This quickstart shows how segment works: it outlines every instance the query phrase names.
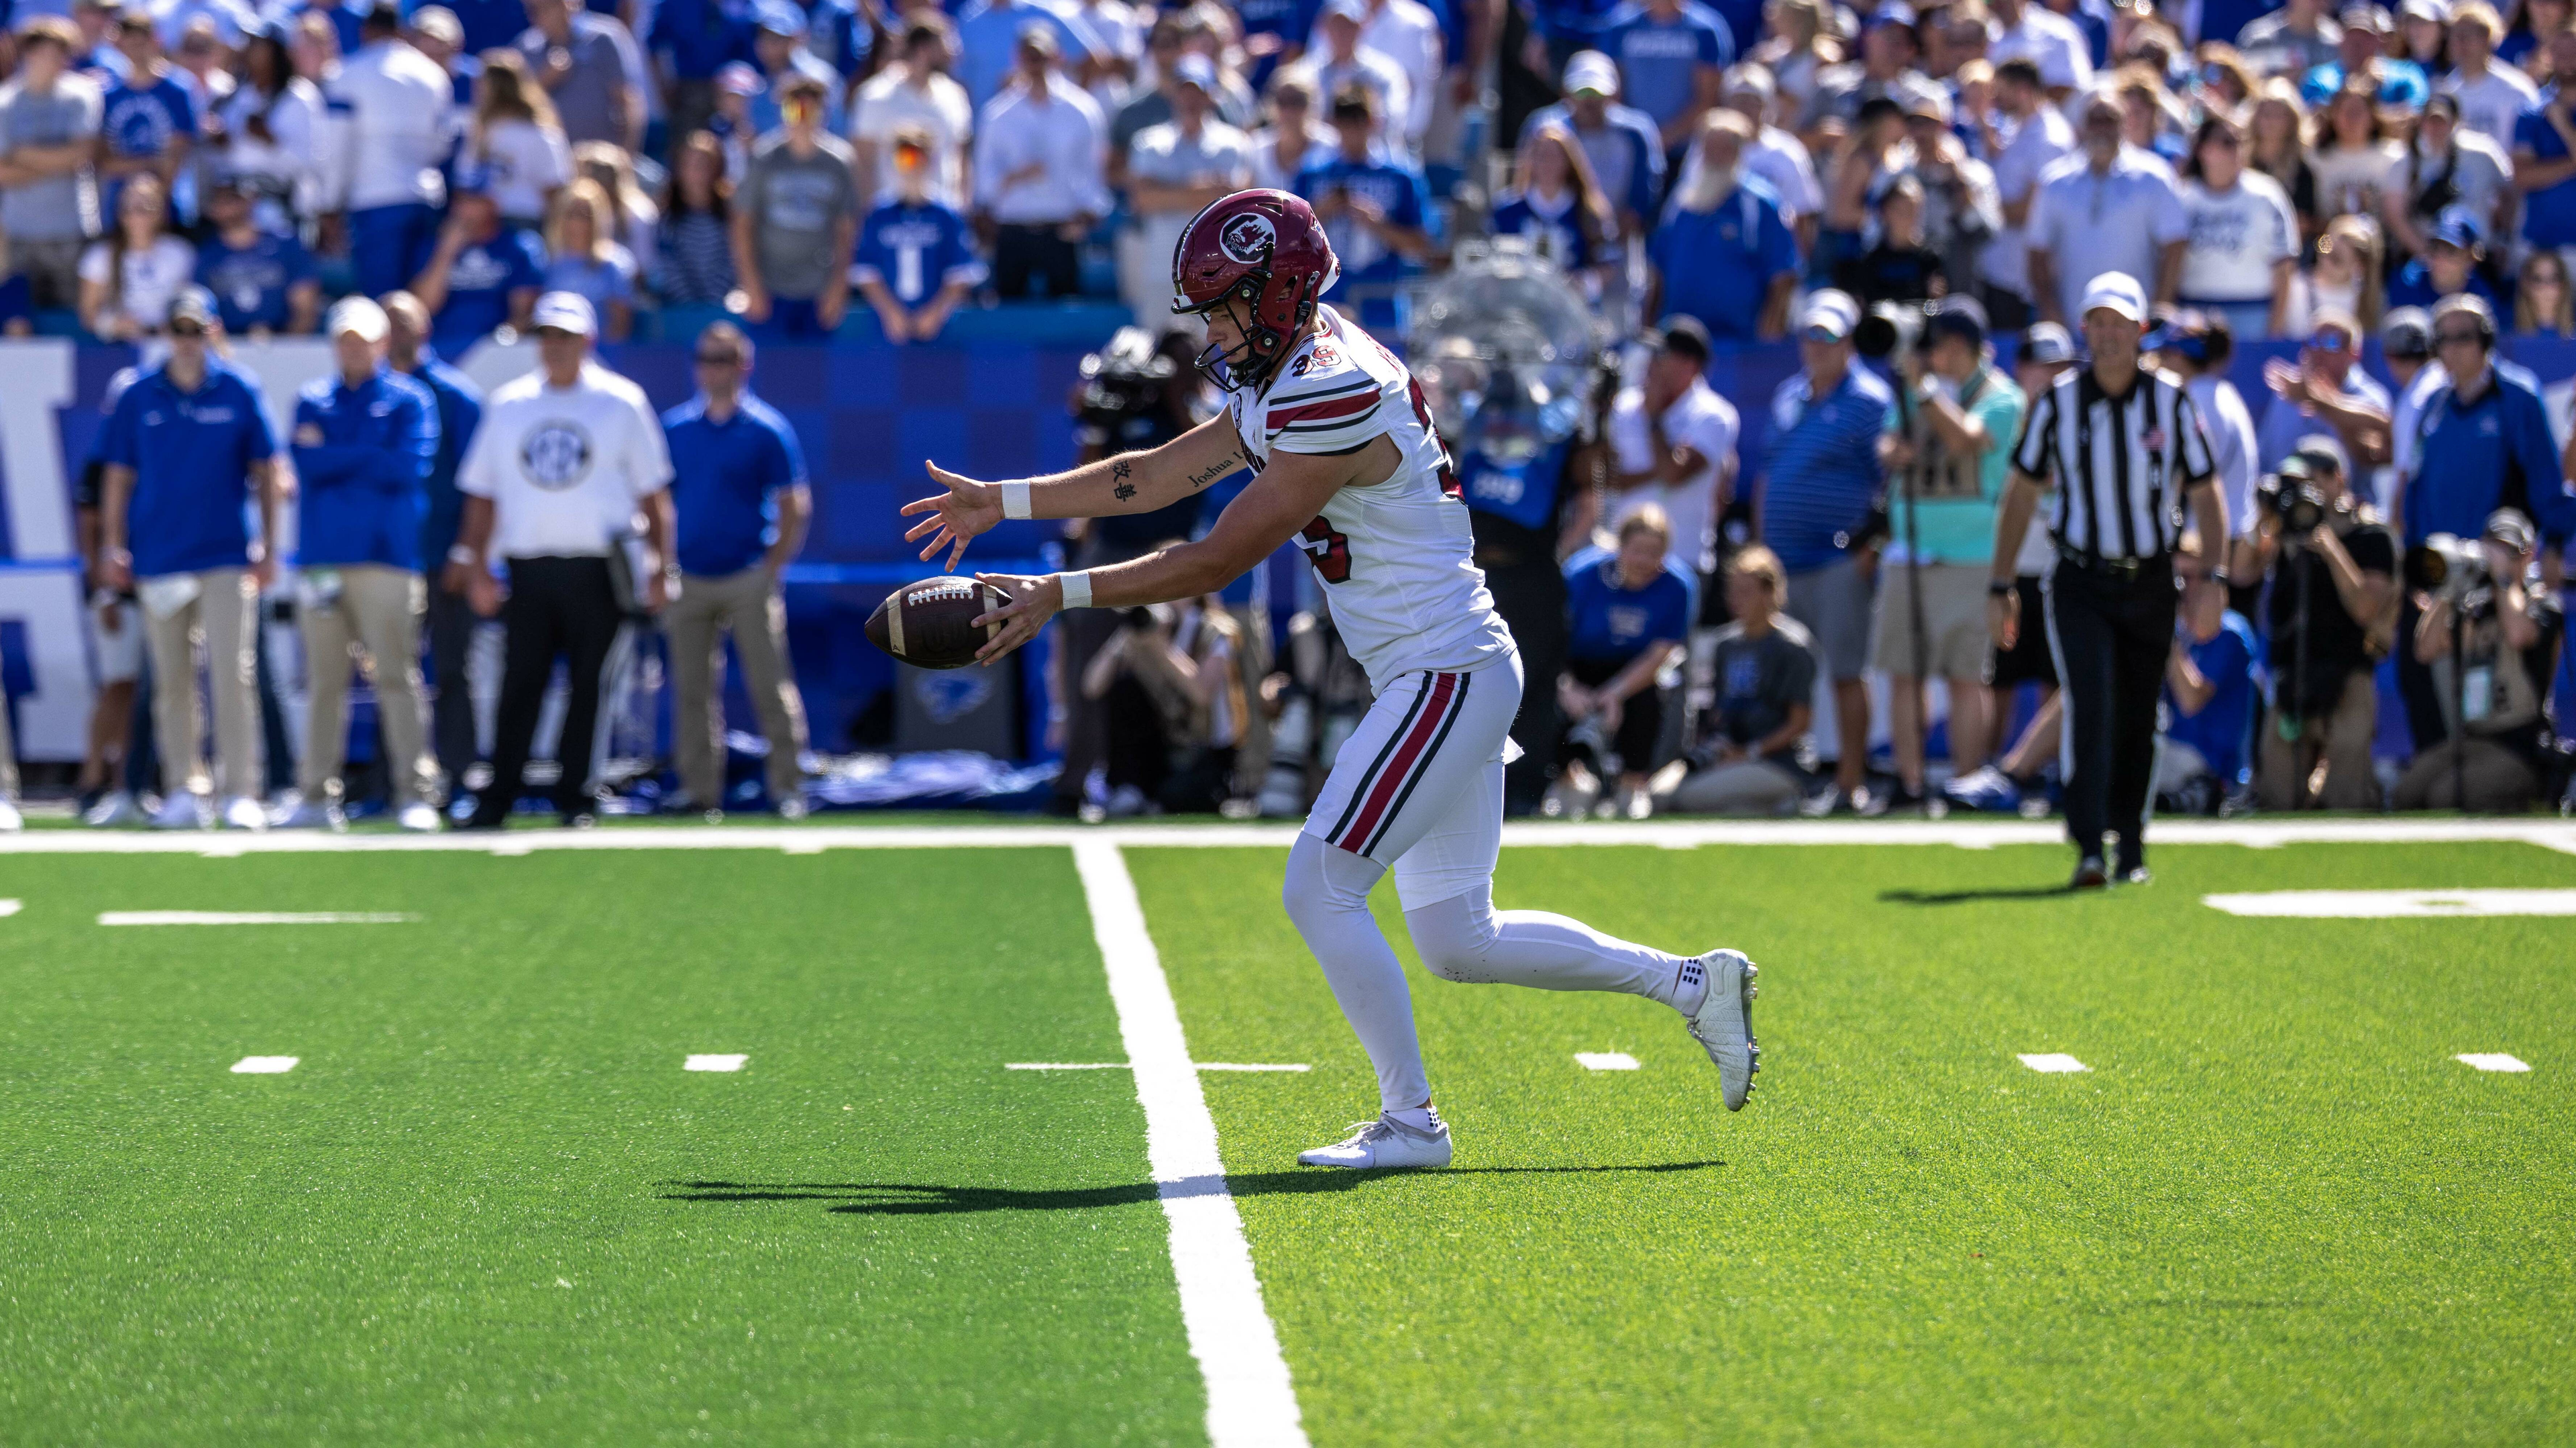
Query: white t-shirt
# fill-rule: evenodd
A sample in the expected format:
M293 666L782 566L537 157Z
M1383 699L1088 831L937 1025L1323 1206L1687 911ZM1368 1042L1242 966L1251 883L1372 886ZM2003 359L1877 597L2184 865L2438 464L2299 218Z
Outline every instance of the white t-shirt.
M146 330L158 332L166 323L169 305L194 278L195 254L191 245L177 238L163 235L142 251L128 251L124 258L114 310ZM105 241L92 244L82 255L77 272L83 281L104 284L110 280L110 247Z
M1720 475L1733 473L1741 423L1735 407L1698 378L1689 389L1663 413L1665 443L1676 448L1687 447L1707 459L1709 465L1673 486L1647 484L1620 494L1609 527L1613 531L1648 503L1658 504L1671 522L1674 553L1696 571L1705 572L1713 565L1717 486ZM1642 388L1627 388L1614 399L1608 435L1620 471L1631 473L1645 471L1655 463Z
M2228 192L2214 192L2198 179L2186 179L2179 186L2190 226L2179 289L2185 304L2269 301L2275 264L2298 256L2301 235L2290 203L2279 184L2267 176L2248 170Z
M504 218L521 222L542 222L546 217L548 193L569 183L573 176L568 144L560 130L550 131L518 119L503 119L486 130L481 157L484 184Z
M492 393L456 482L461 492L493 500L496 516L491 552L497 557L604 556L631 530L638 500L662 489L672 480L672 467L662 429L641 388L592 361L573 388L551 388L540 368Z
M2193 377L2184 388L2194 402L2209 438L2213 465L2225 496L2231 535L2250 534L2254 525L2253 490L2259 470L2259 443L2255 423L2240 393L2221 375Z
M2011 205L2031 199L2044 171L2074 151L2077 143L2071 127L2055 108L2041 104L2028 119L2011 125L2011 132L1999 153L1990 160L2000 205ZM2028 299L2028 227L2001 226L1979 256L1979 270L1984 279L2000 289Z
M932 138L929 196L956 209L966 206L964 158L966 145L974 130L973 108L962 85L943 74L933 74L926 88L907 84L905 71L897 66L878 74L859 88L849 124L850 139L870 143L875 150L878 191L870 206L897 199L900 194L892 160L894 132L906 125L920 125Z
M2539 93L2535 84L2518 69L2490 60L2486 75L2472 82L2457 70L2436 83L2435 92L2454 96L2459 101L2461 125L2490 138L2509 150L2512 145L2516 120L2523 111L2538 105Z
M2321 149L2310 156L2319 214L2327 217L2356 212L2377 219L2379 196L2393 166L2402 160L2404 150L2395 142L2377 142L2366 147Z

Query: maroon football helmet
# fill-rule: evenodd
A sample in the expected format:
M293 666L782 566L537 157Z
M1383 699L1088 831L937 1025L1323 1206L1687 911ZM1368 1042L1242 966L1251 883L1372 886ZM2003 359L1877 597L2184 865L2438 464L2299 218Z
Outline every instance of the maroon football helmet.
M1312 318L1318 297L1338 278L1338 264L1323 229L1306 201L1285 191L1253 188L1227 196L1204 208L1179 237L1173 257L1174 313L1198 316L1239 301L1246 309L1227 313L1242 328L1244 344L1222 356L1214 342L1198 357L1198 365L1229 390L1259 383L1294 348L1294 341Z

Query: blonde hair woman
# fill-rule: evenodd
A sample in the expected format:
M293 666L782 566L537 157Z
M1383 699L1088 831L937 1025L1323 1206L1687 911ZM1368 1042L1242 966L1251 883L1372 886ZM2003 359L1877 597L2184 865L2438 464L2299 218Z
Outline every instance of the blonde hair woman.
M573 175L570 148L547 92L529 76L524 62L515 50L495 49L484 54L485 72L476 85L476 105L461 158L467 171L482 178L482 188L492 195L506 224L529 229L542 224L558 192Z
M623 147L604 141L585 141L571 148L575 173L594 181L606 192L615 221L614 233L637 258L657 254L661 212L654 199L637 180L629 154Z
M545 289L576 292L591 301L600 316L602 341L624 342L631 329L635 292L636 263L632 252L608 233L615 216L605 191L589 178L577 178L560 191L545 232L549 260Z
M2336 218L2318 240L2314 263L2294 278L2283 336L2305 336L2317 311L2333 309L2347 312L2358 321L2365 336L2376 335L2385 306L2383 240L2377 224L2366 216L2348 215Z

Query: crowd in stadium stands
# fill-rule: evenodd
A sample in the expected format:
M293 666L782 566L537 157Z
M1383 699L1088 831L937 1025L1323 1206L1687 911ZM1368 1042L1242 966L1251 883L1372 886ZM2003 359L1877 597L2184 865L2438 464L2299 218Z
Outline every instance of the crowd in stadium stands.
M2049 679L2044 639L1995 656L1979 612L1992 514L2027 396L2082 338L2078 299L2097 272L2128 271L2157 305L2156 349L2193 378L2240 536L2195 543L2203 565L2174 654L2173 800L2358 805L2450 797L2373 759L2372 668L2393 657L2417 759L2456 733L2504 740L2508 802L2556 778L2536 700L2554 674L2568 404L2521 371L2487 368L2498 338L2576 338L2576 33L2569 0L2406 0L2400 10L2316 0L1963 0L1854 9L1826 0L1211 0L1160 9L1114 0L463 0L412 8L243 0L14 0L0 57L0 329L150 338L194 283L233 335L312 333L334 297L408 292L427 317L429 355L454 355L563 290L594 306L602 339L691 336L722 315L762 342L871 331L895 342L936 339L962 307L1112 297L1165 327L1171 240L1196 208L1245 184L1288 187L1311 200L1342 261L1332 300L1401 341L1408 280L1440 270L1466 236L1515 235L1562 268L1634 361L1602 447L1461 466L1549 475L1477 503L1479 552L1541 678L1523 741L1552 808L1890 809L1931 798L2008 809L2034 789L2051 747L2049 714L2015 736L2012 684ZM1274 674L1265 630L1200 625L1198 607L1137 622L1063 691L1204 734L1190 798L1262 791L1271 725L1308 709L1298 749L1324 748L1337 699L1328 618L1306 616ZM2450 601L2395 584L2398 555L2437 531L2486 538L2519 582L2482 605L2516 621L2452 641ZM1804 364L1771 399L1761 453L1738 457L1736 408L1699 377L1713 355L1792 340ZM1894 778L1864 770L1874 676L1948 680L1947 785L1938 787L1915 689L1893 692ZM1855 321L1879 303L1943 304L1893 383L1852 357ZM2291 537L2256 485L2279 475L2329 498L2319 529ZM2272 337L2302 342L2247 398L2225 378L2231 346ZM1841 749L1815 776L1803 683L1822 671ZM1116 792L1133 809L1169 781L1127 759ZM1177 687L1222 653L1248 688ZM2003 338L2024 364L2018 381L1990 365ZM2019 571L2036 576L2050 546L2036 529ZM2369 339L2386 342L2384 378L2359 364Z

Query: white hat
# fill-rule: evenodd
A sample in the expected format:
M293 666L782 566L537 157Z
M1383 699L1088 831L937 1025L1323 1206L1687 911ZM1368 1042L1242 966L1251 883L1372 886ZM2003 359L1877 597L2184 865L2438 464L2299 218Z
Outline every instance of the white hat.
M2097 309L2107 309L2128 320L2143 325L2147 317L2147 305L2143 289L2137 280L2125 272L2114 271L2098 274L2087 284L2082 300L2081 313L2088 314Z
M448 7L432 4L415 11L410 22L414 31L452 46L463 46L464 34L459 17Z
M540 330L552 328L587 337L596 335L596 315L592 304L579 294L567 291L552 291L541 296L535 306L531 322L532 329Z
M1821 328L1829 331L1836 342L1847 339L1855 328L1859 317L1858 305L1850 295L1834 288L1814 292L1808 299L1800 314L1799 325L1801 332Z
M1620 93L1620 79L1616 62L1605 53L1595 50L1579 52L1568 59L1563 74L1563 89L1568 96L1590 90L1605 97L1616 98Z
M354 333L370 344L384 342L389 334L388 316L380 305L367 297L352 295L334 304L327 316L324 335L334 339L345 333Z

